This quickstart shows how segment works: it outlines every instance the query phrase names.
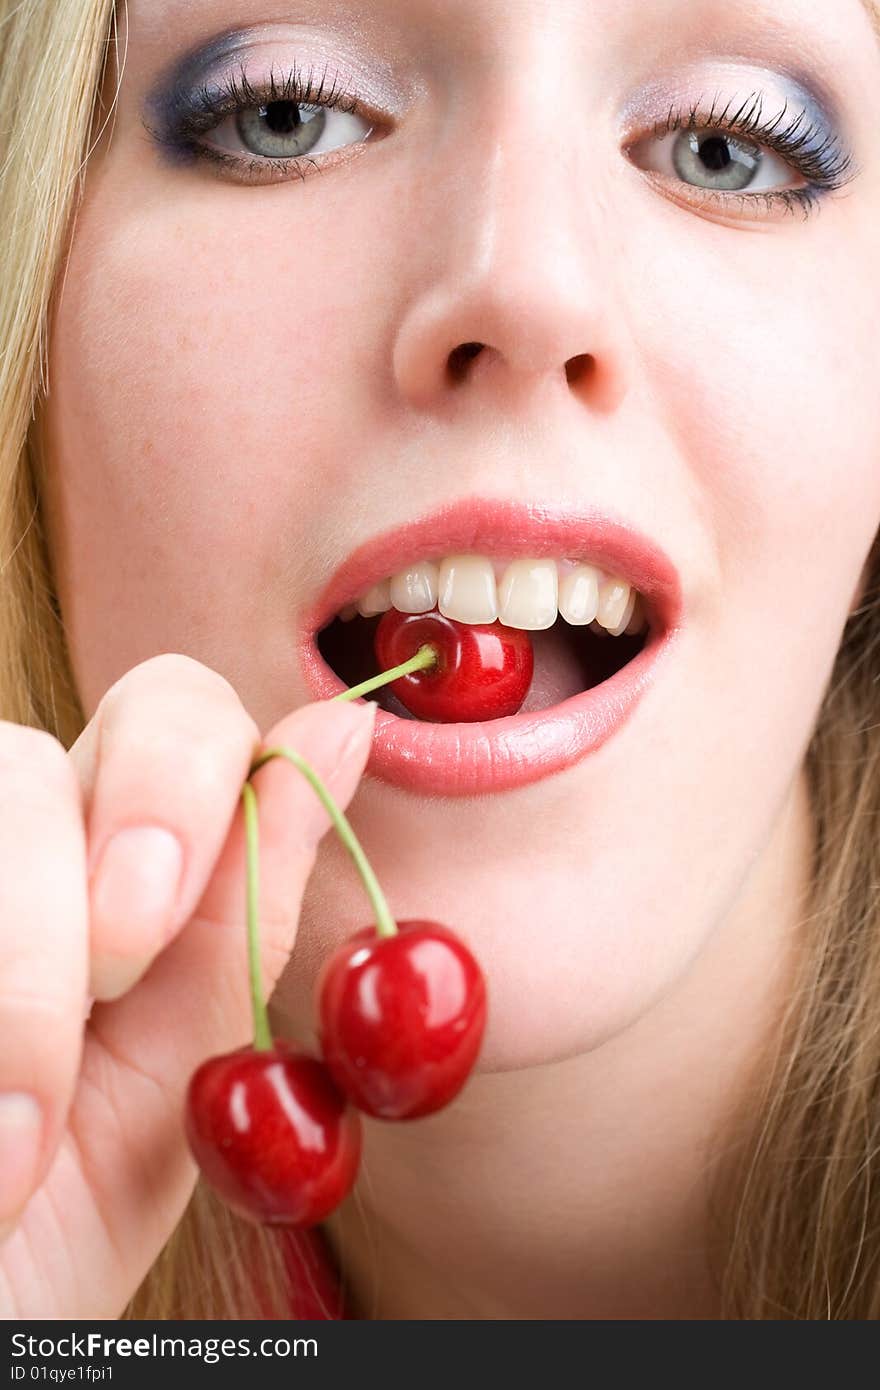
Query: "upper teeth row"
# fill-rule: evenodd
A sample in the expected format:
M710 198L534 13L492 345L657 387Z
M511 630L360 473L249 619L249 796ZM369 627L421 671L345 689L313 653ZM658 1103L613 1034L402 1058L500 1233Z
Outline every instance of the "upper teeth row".
M642 597L625 581L581 561L540 558L497 560L473 554L456 554L437 561L420 561L376 584L338 614L345 621L359 613L366 618L394 608L404 613L424 613L438 606L441 614L458 621L477 625L498 620L504 625L535 631L551 627L559 614L571 625L585 625L613 635L639 633L647 626Z

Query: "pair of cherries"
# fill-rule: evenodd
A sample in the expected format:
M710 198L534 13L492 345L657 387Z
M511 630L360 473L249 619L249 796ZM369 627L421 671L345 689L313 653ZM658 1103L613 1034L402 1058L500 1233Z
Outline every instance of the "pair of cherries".
M459 1092L473 1069L486 1025L486 986L480 967L466 946L449 928L427 919L395 922L352 828L313 769L293 749L270 749L253 764L249 776L272 757L285 756L309 779L354 860L374 908L376 925L363 928L327 958L315 983L321 1058L293 1043L272 1039L260 983L256 901L257 851L256 800L249 779L242 790L248 849L248 942L255 1043L205 1061L192 1076L186 1095L185 1128L190 1148L206 1180L232 1209L254 1221L303 1227L316 1225L345 1198L356 1180L362 1145L361 1113L383 1120L412 1120L444 1108ZM415 716L441 722L499 717L519 710L532 679L532 646L525 632L500 625L464 625L435 612L408 616L390 608L377 627L374 643L382 673L333 698L351 699L387 683Z

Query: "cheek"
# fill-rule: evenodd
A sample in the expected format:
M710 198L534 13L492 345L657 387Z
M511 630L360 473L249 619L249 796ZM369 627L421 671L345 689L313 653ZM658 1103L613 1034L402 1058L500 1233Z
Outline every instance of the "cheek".
M647 312L638 336L642 372L664 426L686 468L705 531L716 539L724 590L765 608L767 615L793 617L791 608L780 613L778 603L815 604L834 621L844 621L854 586L880 517L880 411L876 406L880 373L874 345L880 286L865 280L864 267L872 264L871 239L858 225L847 227L839 207L815 211L811 223L794 219L759 235L696 221L678 240L675 259L655 267Z
M880 412L877 408L880 367L874 346L880 284L872 251L873 233L842 205L827 204L806 223L795 217L758 234L695 220L682 228L674 257L657 264L640 333L641 370L677 458L703 534L712 538L716 575L697 602L700 651L692 672L702 708L719 714L707 723L709 766L729 769L731 802L754 820L794 773L812 734L862 568L880 519Z
M210 232L200 230L196 204L188 220L151 209L137 219L82 217L53 341L57 385L66 394L65 427L101 446L101 458L117 461L120 436L160 455L173 483L176 473L191 489L200 487L193 465L206 456L214 464L238 461L236 442L246 450L271 442L273 454L260 460L262 476L288 476L292 457L277 458L278 445L295 425L319 439L327 407L327 391L337 377L327 365L346 356L345 317L322 282L328 248L302 253L309 237L284 239L278 217L260 240L260 219L252 214L233 221L214 215Z
M365 319L352 295L365 292L361 271L326 274L334 255L322 216L322 234L310 235L307 202L295 229L287 201L265 197L290 189L206 191L171 202L117 188L98 174L81 213L65 284L51 333L47 508L60 592L83 700L92 709L106 685L138 661L162 649L181 649L220 667L220 631L272 641L264 610L289 613L297 595L314 587L326 500L353 465L364 407L353 399L365 381L359 349L379 331ZM231 680L238 676L231 656L224 671Z

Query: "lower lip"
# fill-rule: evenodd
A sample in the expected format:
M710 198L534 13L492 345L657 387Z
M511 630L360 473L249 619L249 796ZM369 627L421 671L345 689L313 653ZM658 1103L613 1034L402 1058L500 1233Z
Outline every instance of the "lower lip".
M572 767L604 745L631 717L672 646L673 631L651 637L639 655L601 685L544 710L481 722L437 724L400 718L379 708L376 715L372 747L366 771L385 782L408 791L456 798L504 791L528 785ZM309 638L300 651L307 684L317 699L329 699L347 689L320 655L315 642Z

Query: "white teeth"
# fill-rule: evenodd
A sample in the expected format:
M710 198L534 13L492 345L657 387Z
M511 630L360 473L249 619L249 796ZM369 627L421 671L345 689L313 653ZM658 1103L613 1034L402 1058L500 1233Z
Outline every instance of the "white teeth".
M526 630L542 630L553 626L557 618L558 574L555 559L518 559L511 562L506 569L498 589L499 616L501 624Z
M585 626L600 636L642 633L648 625L643 598L629 583L581 560L538 558L493 559L475 554L457 554L436 560L417 561L373 586L354 603L349 603L338 613L341 620L348 621L357 614L370 618L393 608L405 614L427 613L437 607L444 616L466 623L481 624L499 621L506 626L535 631L552 627L558 615L570 625Z
M634 607L636 595L635 591L629 589L626 603L620 617L616 623L608 626L608 630L611 635L617 636L624 632L629 625Z
M439 570L437 565L427 560L415 564L393 576L390 582L390 595L391 603L398 611L411 614L430 611L437 604L439 589Z
M599 597L597 615L597 621L609 631L613 633L626 612L623 627L628 621L632 610L626 611L631 592L629 584L619 579L610 578L599 585Z
M444 559L441 563L439 573L439 593L438 604L441 614L457 621L474 624L487 624L496 621L498 615L496 583L493 565L487 558L473 555L456 555Z
M590 565L579 565L559 580L558 602L559 614L571 625L584 625L594 622L598 609L599 585L603 577L602 572Z
M361 616L368 617L386 611L391 607L390 586L390 579L385 579L367 591L357 602L357 608Z

